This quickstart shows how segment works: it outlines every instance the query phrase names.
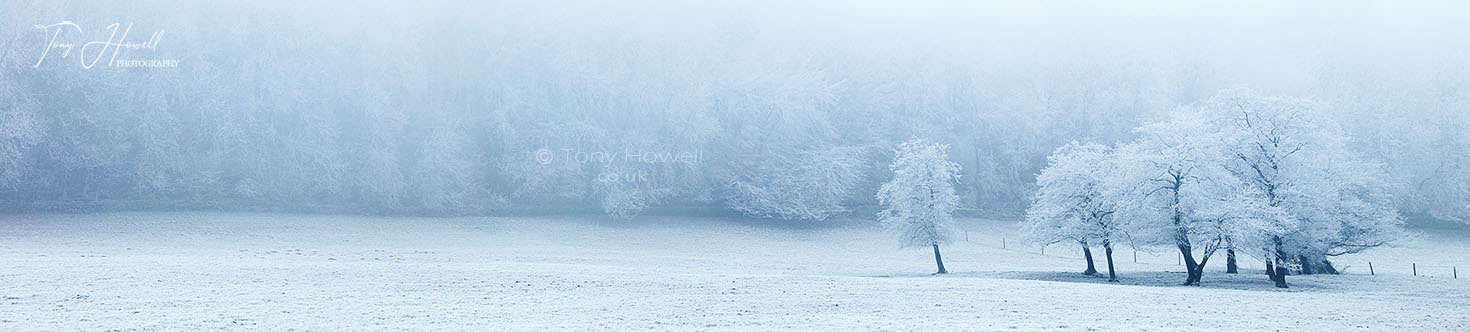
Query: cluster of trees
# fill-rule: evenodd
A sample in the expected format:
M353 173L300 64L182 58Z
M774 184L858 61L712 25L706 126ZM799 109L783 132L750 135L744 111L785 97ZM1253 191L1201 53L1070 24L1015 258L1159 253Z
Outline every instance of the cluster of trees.
M857 4L837 10L824 3L764 1L669 3L628 2L563 5L515 2L353 5L314 2L181 4L169 0L116 3L49 1L0 4L0 109L0 200L79 205L110 201L161 202L180 208L258 208L428 214L501 213L510 211L599 212L624 218L662 208L686 208L791 220L823 220L880 205L873 193L892 175L883 167L899 142L916 135L951 144L952 159L967 171L954 185L958 209L1007 218L1023 214L1052 149L1073 139L1098 142L1127 140L1132 127L1175 105L1195 103L1226 86L1248 85L1273 93L1310 96L1332 107L1320 115L1343 124L1356 154L1391 166L1385 178L1395 206L1411 216L1470 222L1470 118L1466 58L1453 50L1464 37L1444 33L1373 35L1372 31L1403 28L1392 22L1367 23L1349 19L1299 27L1299 18L1318 16L1316 8L1284 8L1246 28L1227 23L1175 26L1177 22L1208 22L1226 9L1160 4L1159 14L1127 20L1038 4L949 3ZM108 23L133 23L133 42L159 29L167 30L156 49L123 51L120 58L179 59L178 68L82 68L55 50L44 64L34 67L47 38L32 25L72 21L84 27L76 43L105 38ZM694 153L696 162L580 162L566 153ZM1431 29L1458 16L1416 18L1411 28Z
M1352 253L1386 244L1402 237L1402 220L1389 195L1391 189L1382 166L1350 150L1350 140L1336 123L1323 115L1322 105L1304 99L1264 96L1245 88L1222 91L1200 105L1177 109L1164 119L1135 128L1136 139L1115 146L1072 142L1054 151L1038 178L1038 189L1024 222L1029 239L1045 244L1072 240L1084 248L1089 273L1094 273L1090 245L1101 243L1107 260L1110 280L1116 281L1111 252L1117 243L1137 247L1162 246L1178 249L1187 271L1185 285L1199 284L1207 263L1220 249L1227 253L1227 273L1237 273L1236 254L1251 255L1267 263L1267 273L1278 287L1287 287L1287 273L1336 273L1326 257Z

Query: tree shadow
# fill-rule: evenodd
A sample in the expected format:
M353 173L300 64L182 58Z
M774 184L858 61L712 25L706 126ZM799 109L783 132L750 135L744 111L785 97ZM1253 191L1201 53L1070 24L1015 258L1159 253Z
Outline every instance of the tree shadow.
M1332 278L1340 276L1320 276L1289 278L1290 288L1277 288L1261 270L1243 270L1238 274L1229 274L1211 271L1206 273L1199 286L1183 286L1186 272L1137 272L1119 273L1117 282L1109 282L1106 271L1090 276L1077 272L1025 271L980 273L957 273L952 276L967 276L1017 280L1023 280L1127 286L1162 287L1194 287L1208 289L1222 289L1256 291L1291 292L1334 290L1331 282L1324 282L1323 278Z

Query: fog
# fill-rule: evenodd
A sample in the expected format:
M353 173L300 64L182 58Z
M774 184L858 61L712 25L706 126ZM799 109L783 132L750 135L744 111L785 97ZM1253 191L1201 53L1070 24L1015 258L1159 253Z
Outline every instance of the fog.
M798 221L871 216L897 143L916 137L950 145L949 156L961 166L958 190L962 212L986 216L1018 216L1027 208L1048 155L1071 140L1109 144L1134 138L1133 128L1232 87L1312 100L1344 128L1356 152L1387 169L1394 203L1411 220L1470 221L1470 34L1464 2L1307 2L1287 4L1266 1L1083 3L1073 2L663 1L390 2L306 1L268 3L159 1L121 3L11 1L0 9L0 199L7 210L137 209L270 210L403 214L605 213L617 217L659 214L723 214ZM129 31L126 42L156 41L151 47L83 49L87 42L108 40L114 23Z

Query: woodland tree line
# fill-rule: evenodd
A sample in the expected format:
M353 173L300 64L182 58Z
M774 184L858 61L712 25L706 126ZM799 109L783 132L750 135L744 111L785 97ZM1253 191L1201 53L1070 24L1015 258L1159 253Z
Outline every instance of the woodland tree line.
M635 5L544 6L532 3L467 4L468 8L317 8L311 3L190 5L154 3L104 4L8 2L0 17L0 201L70 205L112 201L155 201L195 208L311 209L327 206L371 213L458 214L588 210L625 218L662 209L697 208L767 218L811 221L851 215L879 204L873 193L894 175L886 168L900 142L915 136L950 145L949 155L964 171L955 186L958 208L992 216L1022 217L1040 189L1069 177L1042 171L1071 157L1129 163L1119 177L1159 185L1174 173L1177 187L1136 188L1137 206L1118 206L1115 219L1133 222L1182 220L1184 233L1168 236L1128 232L1130 239L1219 249L1291 262L1348 250L1362 242L1323 243L1332 237L1302 233L1303 208L1293 195L1272 196L1276 174L1250 177L1256 168L1297 153L1246 151L1235 141L1197 147L1191 135L1237 127L1241 121L1180 117L1178 108L1219 109L1220 90L1246 86L1266 95L1301 96L1312 103L1312 125L1338 124L1329 138L1293 136L1334 147L1311 162L1338 165L1328 159L1349 156L1376 169L1373 196L1413 219L1470 220L1470 96L1464 57L1454 56L1454 34L1423 40L1362 33L1356 39L1305 43L1349 27L1304 28L1282 36L1283 19L1229 33L1200 24L1184 39L1154 20L1125 25L1090 16L1070 18L1070 25L1005 21L1006 11L976 11L981 17L927 17L922 25L906 19L788 5L775 11L673 4L654 12ZM178 68L79 68L68 58L33 67L46 35L31 25L73 20L94 32L118 20L132 21L138 30L168 29L153 56L181 60ZM537 159L540 151L698 153L696 162L583 162ZM1248 195L1252 211L1269 211L1273 217L1252 216L1250 228L1210 224L1245 222L1202 206L1221 195ZM1162 203L1178 191L1177 218L1158 218ZM1291 67L1263 54L1291 55ZM1178 156L1207 156L1221 160L1182 159Z

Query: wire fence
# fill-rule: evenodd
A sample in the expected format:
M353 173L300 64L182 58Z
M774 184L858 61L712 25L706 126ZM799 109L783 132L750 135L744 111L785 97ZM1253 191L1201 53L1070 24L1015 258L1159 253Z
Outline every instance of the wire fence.
M1372 261L1367 261L1366 271L1355 271L1355 273L1365 273L1370 275L1385 274L1406 274L1414 276L1440 278L1458 279L1458 265L1452 265L1428 264L1412 263L1393 263L1385 264L1381 262L1376 263Z
M1431 278L1459 279L1459 265L1436 263L1404 262L1400 260L1383 260L1349 259L1337 260L1329 259L1339 273L1346 274L1379 275L1403 275ZM1121 262L1127 262L1149 264L1162 264L1183 265L1183 255L1177 251L1119 246L1114 248L1114 259ZM1019 244L1001 237L999 245L1002 250L1033 251L1046 256L1049 252L1054 256L1083 258L1083 253L1079 246L1073 245L1035 247L1037 246ZM1265 270L1265 263L1251 256L1237 255L1237 266L1242 270ZM1212 255L1208 266L1224 268L1227 254L1225 250L1219 250ZM1092 251L1095 259L1101 259L1102 250L1095 245ZM967 242L970 237L966 234ZM1196 252L1196 259L1200 253Z

